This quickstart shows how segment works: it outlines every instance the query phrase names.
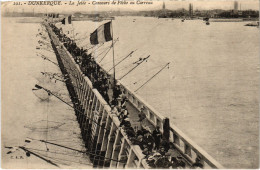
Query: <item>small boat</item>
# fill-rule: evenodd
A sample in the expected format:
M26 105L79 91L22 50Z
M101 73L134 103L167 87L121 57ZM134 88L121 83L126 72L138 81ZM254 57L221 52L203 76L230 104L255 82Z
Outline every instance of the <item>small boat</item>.
M99 22L103 21L103 19L99 17L95 17L97 18L93 18L92 21L95 22Z
M206 25L210 25L210 22L208 21L207 20Z
M254 22L250 23L245 25L246 26L254 26L259 27L259 22Z
M185 19L183 19L180 21L184 22Z
M207 17L203 18L203 21L209 21L209 19L210 18Z

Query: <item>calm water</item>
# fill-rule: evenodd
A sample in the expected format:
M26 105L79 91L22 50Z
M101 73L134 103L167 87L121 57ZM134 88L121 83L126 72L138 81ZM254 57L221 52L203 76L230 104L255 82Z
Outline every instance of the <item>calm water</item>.
M10 154L5 154L10 150L3 147L7 146L23 146L29 149L35 153L57 164L61 168L90 168L88 157L73 151L48 144L45 144L36 140L32 140L31 143L24 143L27 137L35 139L46 140L58 144L80 150L84 150L85 147L81 138L81 135L74 111L68 106L61 102L53 96L49 98L49 101L41 101L37 96L43 98L47 97L46 93L38 91L34 93L31 91L36 83L41 85L51 90L60 94L65 101L71 101L64 83L51 81L49 78L42 76L41 72L61 73L58 67L36 55L36 51L45 55L54 62L57 62L54 53L42 50L36 50L36 46L40 45L36 42L41 39L35 36L41 27L37 24L16 23L16 19L12 18L2 18L3 27L2 28L2 103L2 120L1 124L2 132L2 168L57 168L34 156L26 157L24 151L20 149Z
M116 42L115 47L116 63L133 50L137 50L132 56L126 60L116 68L116 75L119 79L134 66L132 63L142 57L151 56L148 62L141 65L126 77L122 79L132 90L136 90L140 86L168 62L171 62L169 69L165 69L149 83L137 92L141 96L165 116L169 117L171 122L175 124L200 146L204 149L218 161L226 167L231 168L258 168L258 128L259 118L258 114L259 74L259 32L257 28L253 27L246 27L244 22L236 23L211 23L208 27L201 21L186 21L183 23L179 20L173 20L150 18L137 17L134 23L132 17L120 17L113 21L114 40L119 36L119 42ZM88 35L102 23L82 21L72 23L75 30L74 36L77 38L86 35L86 40L80 42L83 47L90 47ZM112 66L112 49L101 63L105 68L110 69ZM107 47L112 43L108 43L96 50L97 61L100 61L104 54L98 55Z

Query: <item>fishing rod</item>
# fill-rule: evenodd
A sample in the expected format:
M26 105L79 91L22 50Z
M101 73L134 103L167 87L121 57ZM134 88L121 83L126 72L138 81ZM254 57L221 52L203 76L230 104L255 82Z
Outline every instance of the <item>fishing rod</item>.
M107 47L100 53L96 56L95 55L95 59L99 58L102 54L106 52L106 50L110 49L112 47L110 46L108 47ZM92 54L95 50L90 53Z
M57 76L59 75L56 75L56 73L51 74L53 73L41 72L43 75L51 77L49 78L51 79L55 79L55 84L57 80L58 81L65 83L67 79L63 78L64 79L65 80L59 79L60 78L62 78L62 77ZM58 79L57 77L56 79L56 77L55 76L59 77Z
M39 46L44 45L45 45L50 48L52 48L51 45L40 40L37 42L41 45Z
M59 64L54 62L42 54L41 53L37 53L41 55L40 57L44 58L43 59L48 61L59 67Z
M51 75L56 76L60 78L64 79L64 76L60 73L44 72L40 72L44 75L44 74L48 75Z
M92 46L86 49L89 50L93 48L97 46L95 45L90 44L92 45ZM97 45L102 46L104 43L100 44ZM85 44L86 46L91 43L86 43L88 44Z
M144 86L157 75L168 66L169 69L169 66L170 62L168 63L161 69L149 79L142 85L136 90L133 92L136 92Z
M165 65L161 65L154 67L148 70L150 71L146 72L146 74L150 74L149 75L155 71L153 70L158 70L156 69L161 68ZM140 77L140 78L134 81L135 82L130 82L127 84L125 85L133 85L131 84L135 85L139 83L140 82L142 81L140 80L144 80L144 77ZM132 76L133 77L141 73L138 72L134 74L131 74Z
M40 57L44 58L43 59L48 61L52 63L58 67L59 67L59 64L54 62L42 54L41 53L37 53L41 55ZM74 78L79 79L78 76L71 73L67 73L73 76ZM75 71L75 69L72 69L64 66L65 68L71 70L71 71ZM64 59L68 64L69 62L68 61Z
M96 59L100 56L105 52L107 52L105 51L112 47L109 46L104 49L103 50L103 51L96 56L95 55L95 59ZM91 53L95 52L97 49L96 49L91 52ZM116 40L115 41L116 43Z
M63 81L54 77L55 76L51 77L54 78L59 81L61 81L65 83L68 79L68 75L70 75L74 77L75 79L79 80L79 76L75 74L67 72L67 73L64 77L66 78L65 81ZM79 88L81 87L76 86L72 86L75 87L81 90L85 91L86 90ZM75 71L75 68L74 70L70 68L64 66L65 68L70 70ZM57 64L58 65L54 64L59 67L59 65ZM42 74L45 72L41 72ZM52 61L48 60L49 61L51 62ZM53 61L52 63L54 63ZM48 75L47 73L46 75ZM51 76L50 74L49 76ZM61 78L63 78L62 76Z
M54 53L54 51L46 48L40 48L39 46L39 50L40 49L51 52L52 53ZM36 49L38 49L37 47Z
M69 78L64 78L64 80L59 79L54 76L56 73L52 74L48 73L46 74L45 72L41 72L42 74L48 76L52 79L55 79L55 84L56 82L56 80L61 82L66 83L67 80L69 80ZM77 85L72 85L73 87L81 90L85 92L88 92L86 90L81 88L82 87L75 86ZM72 83L73 84L75 83L71 81ZM74 77L73 74L72 76ZM68 74L70 74L69 72Z
M38 43L47 44L51 45L50 44L50 42L41 40L38 40Z
M33 155L45 161L50 164L55 165L53 166L59 167L59 166L50 160L47 159L31 151L30 151L24 147L22 146L20 146L18 147L26 152L26 155L28 153Z
M48 38L44 36L43 33L44 32L40 32L37 34L36 35L37 38L39 36L45 39Z
M65 77L64 80L59 79L54 76L58 73L56 73L52 74L47 72L40 72L44 75L45 75L49 76L51 79L55 79L55 84L56 82L56 80L61 82L66 83L67 79L68 81L69 79L65 74L66 79ZM86 90L82 88L77 86L78 85L73 84L75 83L71 81L72 85L71 83L72 87L76 88L85 92L89 92L87 91ZM34 90L40 90L38 89L31 89ZM77 79L76 77L72 75L73 77ZM59 77L58 74L57 76ZM69 72L68 74L70 74ZM62 76L61 78L63 78Z
M106 62L102 64L99 65L104 66L112 62L113 61L110 61ZM116 59L115 61L118 61L124 58L126 56L122 56L122 57ZM139 58L145 54L141 54L143 55L139 55L141 56L137 58ZM135 52L137 50L136 48ZM130 55L130 57L131 57L131 56Z
M103 60L106 56L108 53L119 39L119 37L114 41L113 45L111 45L109 49L105 54L103 58L101 59L99 63L103 61Z
M102 44L97 47L97 48L90 52L90 54L91 54L104 45L106 43L102 43ZM95 45L93 48L96 47ZM107 47L106 49L108 49Z
M40 54L43 59L49 61L58 67L59 67L59 64L56 63L46 57L40 53L37 54ZM79 76L71 73L67 73L73 76L74 78L79 79L78 77ZM64 66L65 68L71 70L71 71L75 71L77 69L72 69ZM69 62L63 58L68 64Z
M94 156L101 157L99 158L104 158L108 160L110 160L118 162L122 162L124 161L119 161L115 159L110 158L106 158L107 157L99 155L86 151L84 151L73 148L66 146L51 142L44 140L35 139L29 138L29 139L38 141L49 144L60 147L65 148L69 150L75 151L81 153L88 154Z
M42 150L38 150L30 148L28 148L27 149L39 151L37 152L34 151L34 153L38 153L37 154L42 156L43 157L51 159L55 161L60 164L66 165L70 165L66 163L63 162L76 163L85 165L89 165L93 166L94 165L90 163L86 163L74 161L61 158L54 157L52 156L48 156L38 152L44 151ZM48 152L50 153L54 153L58 154L60 153L54 152ZM69 155L67 154L65 155L71 156L73 155Z
M145 58L140 59L132 64L138 64L134 67L119 79L120 81L122 79L131 72L145 61L147 61L147 60L150 56L150 55Z
M72 108L76 110L80 113L84 115L85 115L82 111L76 108L75 108L67 102L65 101L61 98L55 94L51 91L41 86L36 84L35 87L38 89L42 89L48 93L48 94L52 94L54 97L58 98L58 99ZM104 129L107 130L111 130L109 129L108 129L104 127L101 126L103 125L101 125L97 122L93 120L90 119L90 117L87 117L87 118L98 126L99 126Z
M76 79L79 80L79 76L75 74L67 72L67 74L72 76ZM63 67L72 71L75 71L76 69L69 68L64 65L63 66ZM72 62L66 61L68 60L62 57L66 63L70 64ZM58 63L57 65L56 63L55 65L59 67ZM48 57L46 57L43 55L46 59ZM85 76L84 72L83 75L84 76ZM49 60L50 61L52 62L53 61ZM83 90L82 88L81 90ZM39 52L39 54L40 54L40 53ZM42 55L42 54L41 53L41 55ZM54 63L55 62L53 62L53 63Z
M132 51L125 57L116 64L114 65L116 66L114 66L107 71L109 72L110 71L115 67L125 60L127 58L130 56L131 58L132 55L137 49L133 51Z

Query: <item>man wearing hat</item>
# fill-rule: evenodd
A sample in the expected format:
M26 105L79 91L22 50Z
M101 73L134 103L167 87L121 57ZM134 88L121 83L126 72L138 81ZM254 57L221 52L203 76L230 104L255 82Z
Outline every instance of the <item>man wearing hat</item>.
M160 128L158 125L155 130L153 132L153 136L155 143L155 149L158 150L160 146L161 140L162 134L161 136Z

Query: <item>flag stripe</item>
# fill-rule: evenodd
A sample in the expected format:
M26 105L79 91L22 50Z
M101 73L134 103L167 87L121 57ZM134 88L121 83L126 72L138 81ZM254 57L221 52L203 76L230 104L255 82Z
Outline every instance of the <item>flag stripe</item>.
M68 24L71 24L71 16L72 15L68 16Z
M96 30L91 34L90 39L91 44L95 44L94 45L98 44L97 30Z
M104 30L105 40L108 41L112 40L111 31L111 22L107 22L109 23L104 24Z
M104 34L104 25L100 26L97 30L97 33L98 43L101 43L106 42Z

